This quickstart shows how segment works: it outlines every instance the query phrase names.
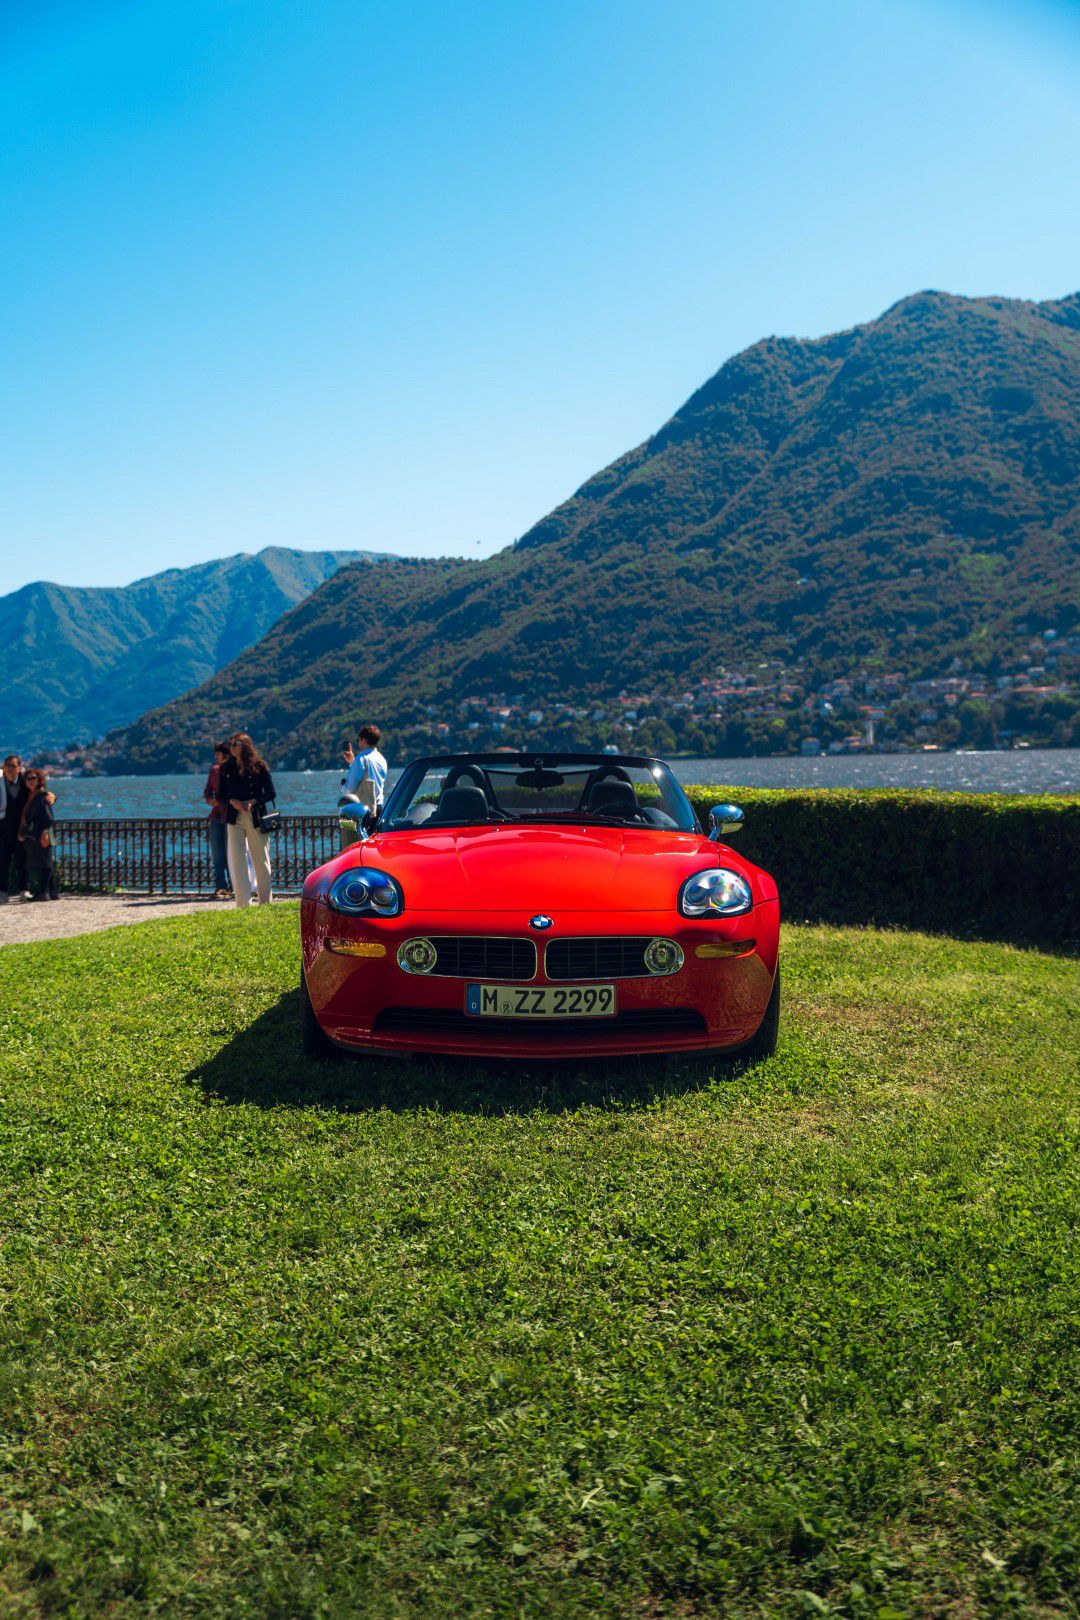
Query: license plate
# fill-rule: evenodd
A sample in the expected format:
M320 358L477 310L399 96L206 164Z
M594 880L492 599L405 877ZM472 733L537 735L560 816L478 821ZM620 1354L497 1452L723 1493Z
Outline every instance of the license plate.
M616 992L613 984L566 987L547 986L531 988L471 983L466 986L465 1009L467 1015L521 1018L560 1018L614 1016L616 1012Z

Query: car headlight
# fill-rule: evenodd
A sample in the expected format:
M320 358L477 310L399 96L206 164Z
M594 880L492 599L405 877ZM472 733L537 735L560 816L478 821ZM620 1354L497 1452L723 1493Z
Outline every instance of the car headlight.
M404 907L403 896L400 886L394 879L384 872L368 868L356 868L340 874L331 885L326 898L331 909L346 915L363 915L390 917L400 914Z
M738 915L749 911L753 904L751 889L745 878L730 869L711 868L694 874L683 883L679 896L679 911L689 917Z

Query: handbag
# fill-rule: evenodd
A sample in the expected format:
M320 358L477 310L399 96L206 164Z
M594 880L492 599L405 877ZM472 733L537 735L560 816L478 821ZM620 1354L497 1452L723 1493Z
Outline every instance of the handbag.
M259 805L258 812L258 827L265 833L275 833L280 830L282 819L281 813L277 810L274 799Z

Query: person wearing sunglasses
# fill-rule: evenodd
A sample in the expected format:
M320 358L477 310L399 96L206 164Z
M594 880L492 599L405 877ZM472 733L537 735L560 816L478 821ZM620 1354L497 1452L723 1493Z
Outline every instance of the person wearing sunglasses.
M12 753L5 757L0 772L0 905L14 898L29 899L25 846L19 837L23 809L28 796L24 768L18 754ZM46 801L51 806L55 801L55 794L46 789Z
M53 828L55 820L52 804L53 797L48 790L44 771L30 767L23 775L26 793L20 816L18 838L25 852L28 887L32 901L59 899L54 866Z

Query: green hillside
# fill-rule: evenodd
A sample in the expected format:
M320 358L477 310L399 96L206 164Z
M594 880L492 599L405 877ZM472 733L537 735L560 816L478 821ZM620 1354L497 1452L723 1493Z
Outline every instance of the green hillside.
M369 554L352 551L307 552L273 547L254 555L240 554L185 569L172 569L117 588L81 588L38 581L0 599L0 646L5 647L2 747L31 752L37 747L87 741L189 690L253 644L290 608L300 602L342 566L369 560Z
M535 703L670 688L725 665L753 669L766 658L824 676L888 670L910 679L961 666L991 672L1012 666L1033 627L1067 634L1077 620L1080 541L1080 295L1044 304L926 292L904 300L866 326L817 341L768 338L731 360L652 438L598 474L513 546L485 562L393 560L374 573L344 569L206 684L110 740L111 768L158 769L203 758L208 733L241 721L281 760L329 761L342 730L370 711L400 730L430 714L451 719L464 698L523 693Z

